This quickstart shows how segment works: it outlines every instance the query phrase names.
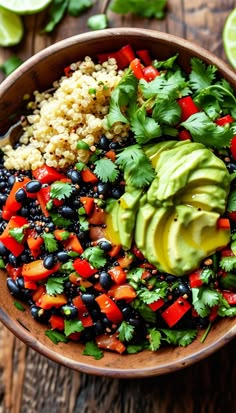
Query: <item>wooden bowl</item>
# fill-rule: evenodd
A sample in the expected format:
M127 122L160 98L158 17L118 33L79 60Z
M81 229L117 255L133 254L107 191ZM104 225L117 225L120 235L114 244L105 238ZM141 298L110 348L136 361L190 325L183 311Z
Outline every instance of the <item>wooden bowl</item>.
M6 131L11 124L14 116L20 113L22 105L23 96L36 90L44 90L49 88L54 80L60 77L63 73L63 68L73 62L87 55L94 56L99 53L118 49L129 43L136 49L148 48L153 56L157 56L161 61L179 52L179 62L185 70L189 70L189 59L194 56L201 58L205 63L217 66L220 74L228 80L236 90L236 74L221 60L202 48L187 41L171 35L150 30L125 28L117 28L82 34L66 39L51 46L32 57L5 80L0 86L0 133ZM82 346L75 343L66 344L60 343L56 345L47 338L44 333L45 327L34 321L28 311L22 312L15 307L14 300L10 295L5 282L6 275L1 270L0 275L0 319L5 326L22 341L43 355L56 362L78 371L98 375L122 378L146 377L170 373L196 362L210 355L231 340L236 334L236 319L223 319L215 324L212 328L204 343L200 343L201 332L193 343L187 347L169 348L164 348L155 353L146 351L133 355L118 355L108 351L104 353L104 357L97 361L90 357L82 355Z

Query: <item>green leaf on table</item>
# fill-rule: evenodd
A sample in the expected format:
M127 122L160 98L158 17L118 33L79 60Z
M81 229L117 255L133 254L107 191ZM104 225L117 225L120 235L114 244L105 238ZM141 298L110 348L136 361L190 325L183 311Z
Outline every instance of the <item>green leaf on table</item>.
M75 17L79 16L88 9L93 6L94 3L93 0L69 0L68 7L68 11L67 9L68 14Z
M108 20L106 14L95 14L88 18L87 23L88 27L92 30L97 30L106 29L108 26Z
M18 57L13 55L14 56L11 56L1 64L0 68L7 77L10 73L11 73L24 62Z
M42 31L42 32L51 33L54 29L56 26L62 19L63 18L68 6L68 1L70 0L53 0L51 7L49 9L49 20L48 22Z
M158 19L162 19L165 15L165 11L164 10L168 0L113 0L110 6L110 10L115 13L122 14L132 13L138 15L142 17L149 18L154 17Z

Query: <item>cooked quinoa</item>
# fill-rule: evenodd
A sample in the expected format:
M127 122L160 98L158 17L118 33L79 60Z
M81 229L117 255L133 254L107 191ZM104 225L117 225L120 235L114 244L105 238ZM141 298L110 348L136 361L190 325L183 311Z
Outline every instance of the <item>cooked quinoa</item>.
M108 113L110 96L114 88L120 80L123 72L118 70L115 59L110 59L102 64L95 64L89 56L82 61L71 65L72 73L69 77L64 76L53 85L54 89L43 93L36 91L34 95L34 100L28 104L31 114L26 117L26 123L19 141L20 145L15 148L9 145L4 148L4 166L9 169L33 170L44 164L57 168L65 168L79 161L88 162L90 151L76 148L79 140L84 140L91 148L103 134L109 139L119 140L128 136L128 126L117 122L112 128L108 130L106 119Z

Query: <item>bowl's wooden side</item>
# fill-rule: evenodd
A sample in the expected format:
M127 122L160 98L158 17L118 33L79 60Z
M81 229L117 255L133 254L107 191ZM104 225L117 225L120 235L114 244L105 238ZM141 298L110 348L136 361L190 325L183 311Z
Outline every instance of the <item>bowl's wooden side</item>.
M29 59L0 85L0 133L4 132L10 125L12 121L12 114L19 113L22 107L23 96L36 90L43 90L49 88L54 80L60 77L63 73L63 68L72 62L77 61L87 55L94 56L99 53L118 49L129 42L135 49L148 48L153 56L163 60L179 52L180 62L184 69L188 71L190 58L195 55L208 63L216 65L223 76L236 88L236 74L222 61L203 49L186 41L167 34L140 29L125 29L112 29L75 36L53 45ZM102 360L96 361L90 357L82 355L83 347L76 343L54 345L45 335L45 326L34 321L27 310L23 312L17 309L14 304L15 299L10 295L5 283L6 275L4 271L0 271L0 319L17 337L37 351L51 359L73 369L92 374L124 378L133 377L144 377L168 373L194 363L206 357L221 347L236 335L236 319L224 319L214 325L204 343L200 343L199 339L201 335L189 346L185 348L166 348L154 353L145 351L135 355L122 356L106 351Z

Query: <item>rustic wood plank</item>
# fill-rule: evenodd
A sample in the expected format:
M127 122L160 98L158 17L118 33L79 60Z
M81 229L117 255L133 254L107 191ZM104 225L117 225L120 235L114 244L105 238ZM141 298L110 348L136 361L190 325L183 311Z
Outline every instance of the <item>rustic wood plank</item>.
M6 328L0 325L0 413L128 413L215 413L236 410L236 403L234 395L234 385L236 381L236 366L233 362L235 351L236 339L206 360L184 370L165 376L139 380L122 380L91 376L84 374L80 374L48 360L39 354L28 348L11 334ZM193 41L206 48L225 60L221 36L224 22L228 14L236 5L236 0L196 0L192 2L185 0L169 0L167 17L161 21L143 19L132 16L119 16L109 12L110 27L128 26L148 28L168 32ZM0 63L14 52L24 60L45 47L64 38L88 30L86 22L88 16L102 10L101 2L96 2L94 8L90 10L81 18L66 17L51 36L39 34L46 21L45 13L24 18L26 34L21 45L10 49L0 49Z

